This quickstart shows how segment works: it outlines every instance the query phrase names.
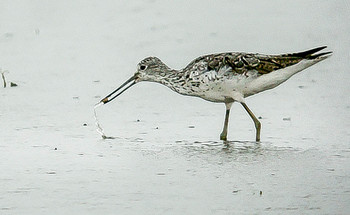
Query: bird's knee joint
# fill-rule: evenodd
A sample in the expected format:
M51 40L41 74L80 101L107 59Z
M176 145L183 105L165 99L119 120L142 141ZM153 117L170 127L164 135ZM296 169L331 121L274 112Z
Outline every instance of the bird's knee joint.
M255 124L256 129L261 129L261 123L258 121L256 121Z

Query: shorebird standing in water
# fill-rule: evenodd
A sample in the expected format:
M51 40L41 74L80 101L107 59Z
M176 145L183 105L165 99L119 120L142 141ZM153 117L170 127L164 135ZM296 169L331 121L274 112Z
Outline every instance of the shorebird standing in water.
M174 91L183 95L199 97L212 102L218 102L225 103L226 111L223 130L220 136L220 140L227 140L227 133L230 110L233 102L238 102L242 105L254 122L256 130L256 141L260 141L260 136L261 124L245 102L245 98L263 91L276 87L297 73L331 56L331 52L316 53L327 47L324 46L306 51L297 53L276 55L271 55L231 52L206 55L197 58L188 64L184 69L178 70L171 69L159 59L155 57L150 57L146 58L139 63L135 74L118 88L99 102L105 104L111 101L135 84L141 81L147 81L160 83L168 87Z

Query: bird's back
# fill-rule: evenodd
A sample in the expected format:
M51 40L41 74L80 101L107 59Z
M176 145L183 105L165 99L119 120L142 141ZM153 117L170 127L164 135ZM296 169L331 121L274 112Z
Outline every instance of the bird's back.
M197 58L187 65L183 70L184 76L187 80L188 89L192 95L201 97L208 100L218 102L223 102L225 97L228 97L230 92L235 91L241 94L243 98L265 90L270 89L282 83L296 73L316 63L329 56L330 52L326 52L317 54L315 53L327 47L325 46L301 52L288 54L274 55L254 54L250 53L232 52L206 55Z
M318 54L314 54L327 47L325 46L316 48L302 52L286 54L276 55L271 55L257 54L238 52L232 52L213 54L202 56L197 58L190 63L186 66L185 70L190 70L194 68L203 67L201 71L210 71L214 70L218 72L222 67L227 66L231 68L231 73L236 73L241 74L247 71L252 69L256 70L261 75L299 63L302 59L307 59L311 60L324 55L330 54L332 52L326 52Z

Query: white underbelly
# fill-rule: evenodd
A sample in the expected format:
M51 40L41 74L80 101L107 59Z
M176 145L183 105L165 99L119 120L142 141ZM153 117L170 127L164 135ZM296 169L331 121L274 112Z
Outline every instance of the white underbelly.
M244 95L244 91L246 87L249 83L257 78L257 71L250 71L245 74L240 74L233 76L225 78L213 80L205 80L200 84L198 88L197 95L202 98L214 102L224 102L231 98L231 99L235 100L236 93Z

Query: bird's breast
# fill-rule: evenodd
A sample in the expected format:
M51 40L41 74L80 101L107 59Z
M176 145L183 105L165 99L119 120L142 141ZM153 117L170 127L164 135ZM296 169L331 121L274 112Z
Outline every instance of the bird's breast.
M252 70L245 73L240 74L236 73L228 73L212 71L209 71L201 74L197 71L193 71L189 76L184 85L176 90L178 92L185 95L201 97L202 98L214 102L225 102L228 98L232 98L233 92L238 92L243 94L245 88L248 83L257 78L257 71Z

